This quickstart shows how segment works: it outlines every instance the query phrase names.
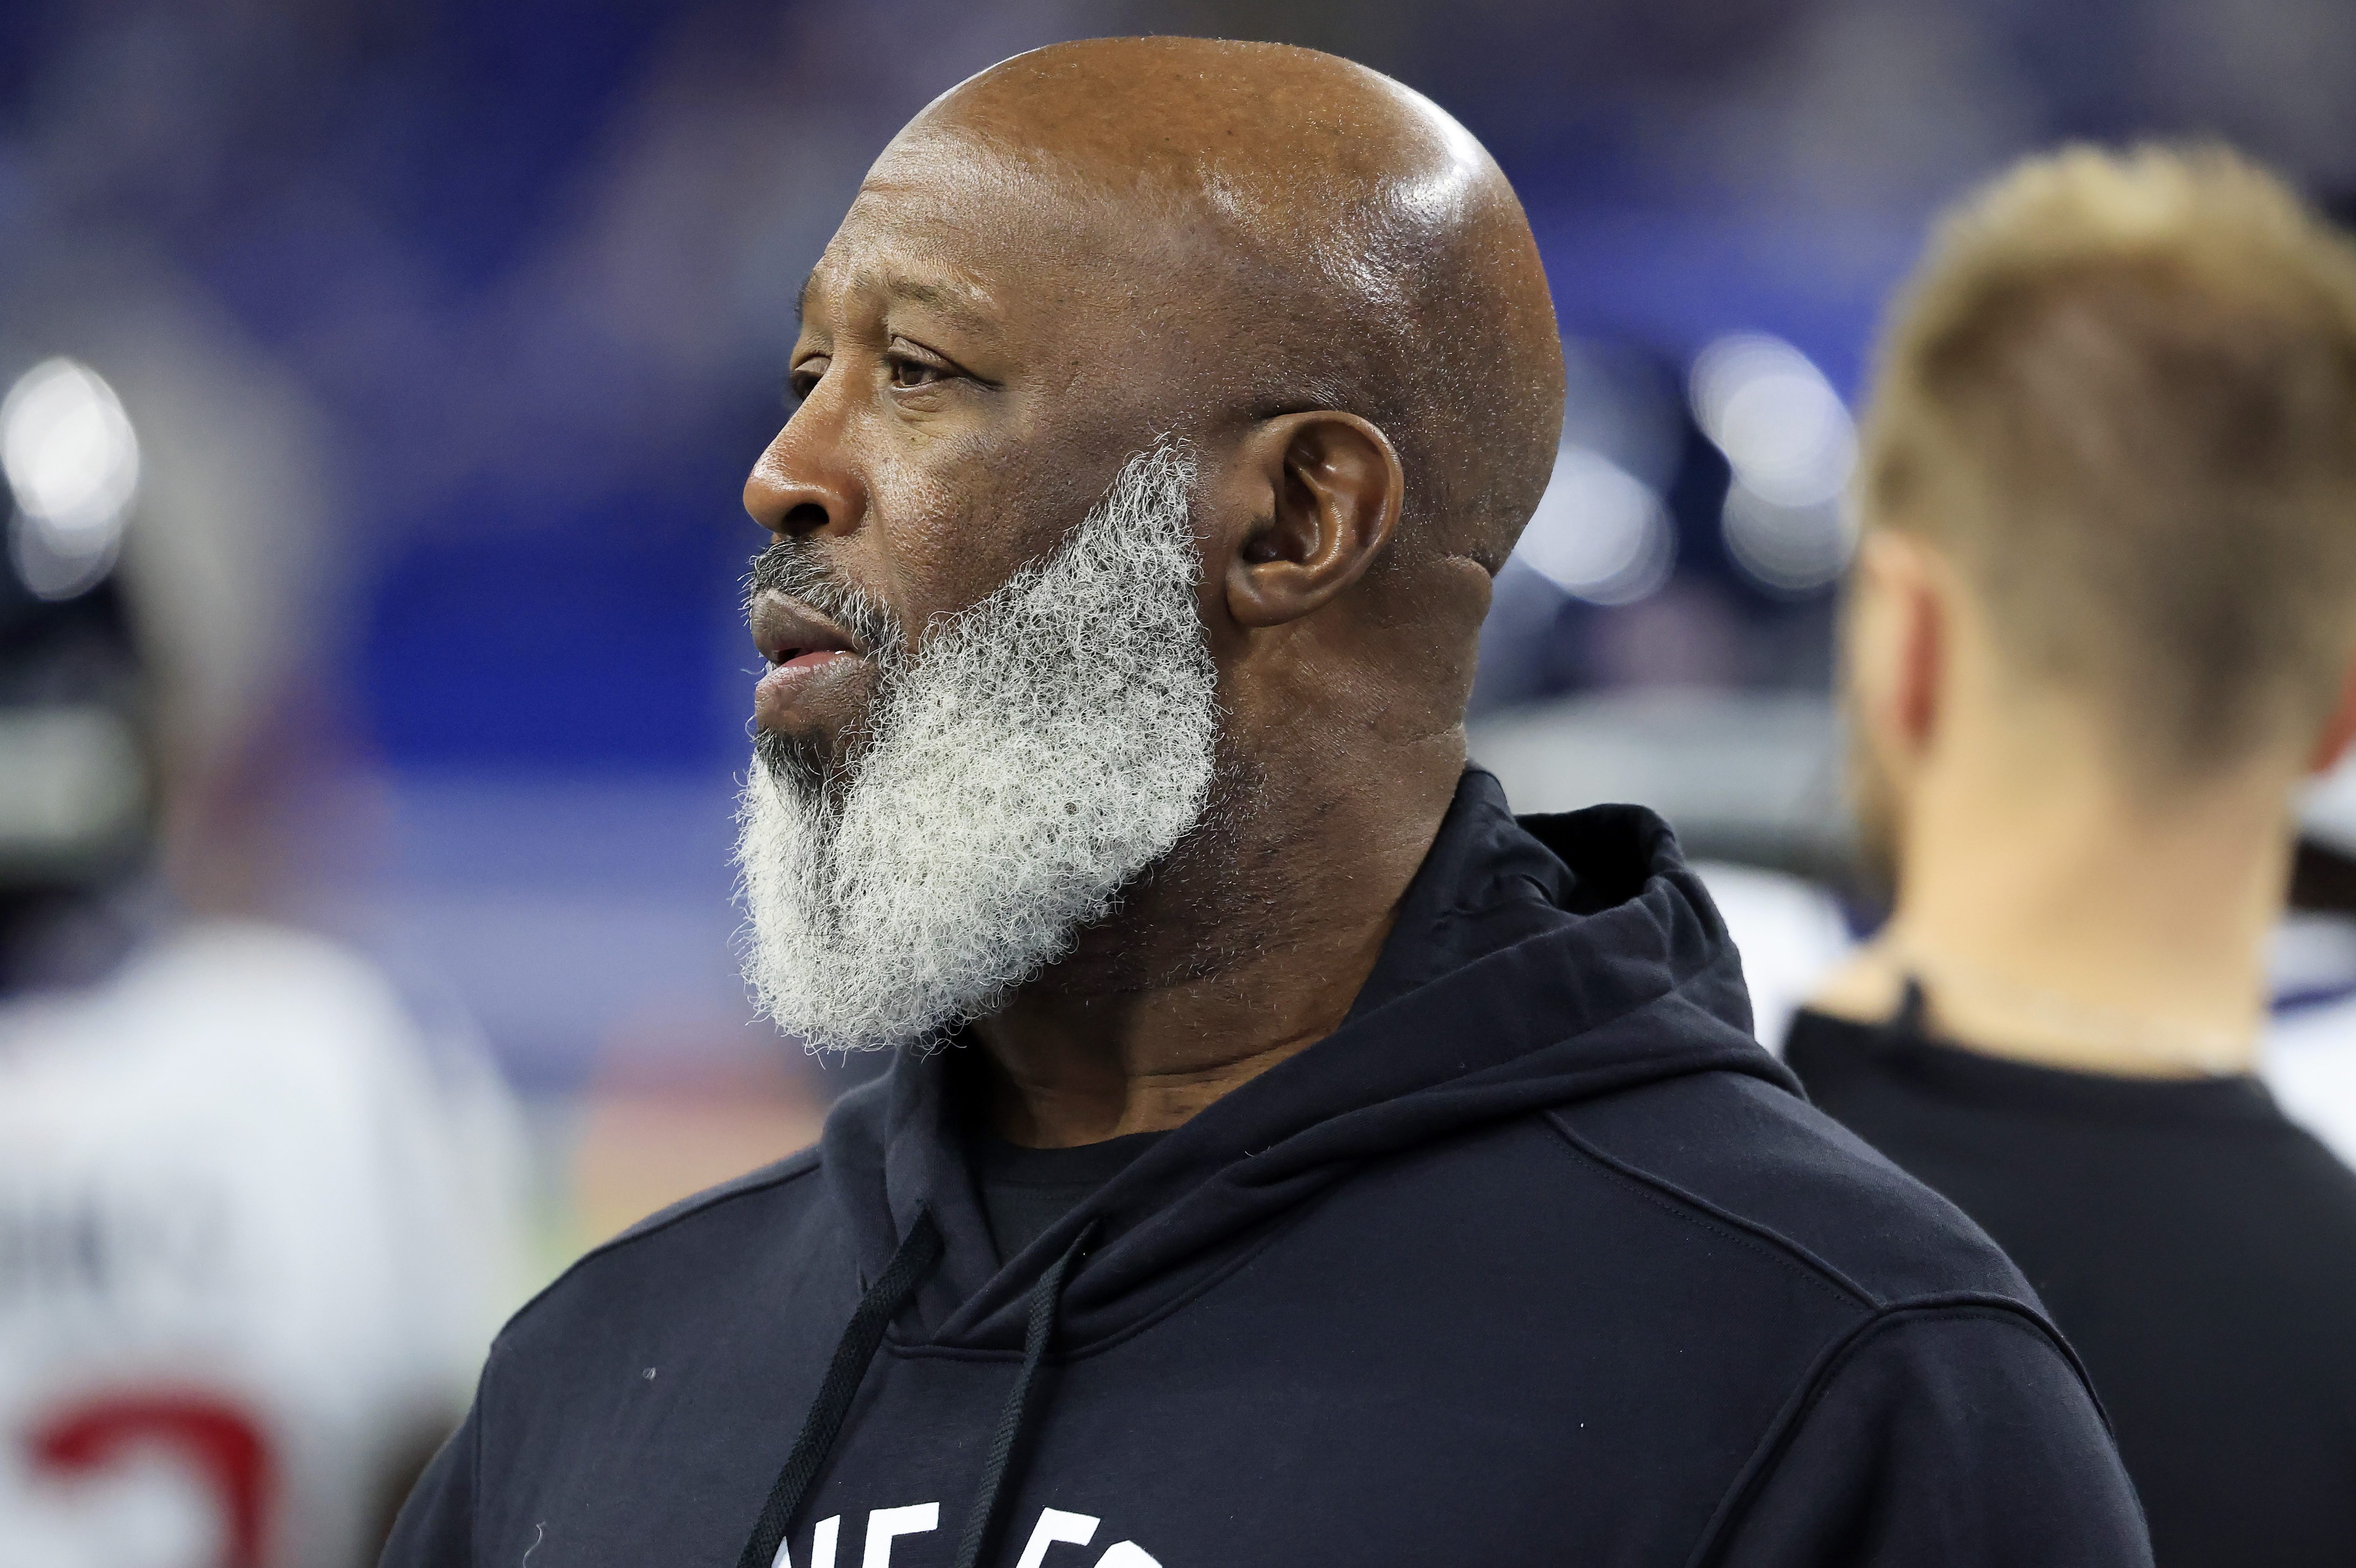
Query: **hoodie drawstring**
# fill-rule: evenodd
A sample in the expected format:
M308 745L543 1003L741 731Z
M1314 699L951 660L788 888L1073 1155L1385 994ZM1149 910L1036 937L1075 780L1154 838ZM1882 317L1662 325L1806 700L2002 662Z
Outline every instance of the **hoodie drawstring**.
M1091 1223L1040 1278L1031 1292L1023 1358L1016 1383L1002 1412L989 1450L973 1509L969 1516L953 1568L977 1568L989 1543L1012 1473L1012 1460L1034 1406L1044 1359L1052 1342L1064 1285L1070 1267L1085 1248L1095 1228Z
M907 1234L848 1323L800 1433L769 1494L739 1560L738 1568L772 1568L794 1516L827 1458L889 1325L937 1266L944 1252L944 1241L928 1210L920 1210ZM976 1568L991 1536L1013 1468L1012 1460L1033 1410L1044 1357L1052 1343L1065 1280L1094 1232L1091 1224L1044 1274L1031 1292L1023 1363L988 1451L976 1500L961 1540L954 1568Z
M945 1249L940 1232L928 1210L921 1210L882 1275L869 1289L849 1320L796 1443L774 1483L740 1559L738 1568L771 1568L790 1523L835 1442L865 1373L892 1321L937 1265Z

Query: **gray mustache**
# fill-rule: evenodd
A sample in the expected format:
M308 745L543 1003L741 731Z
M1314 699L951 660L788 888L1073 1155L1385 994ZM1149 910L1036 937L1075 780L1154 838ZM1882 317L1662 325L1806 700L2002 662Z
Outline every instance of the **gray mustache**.
M805 542L778 538L754 557L745 587L746 613L761 594L773 592L796 599L830 619L853 636L880 664L890 664L901 651L904 636L900 623L886 606L830 569Z

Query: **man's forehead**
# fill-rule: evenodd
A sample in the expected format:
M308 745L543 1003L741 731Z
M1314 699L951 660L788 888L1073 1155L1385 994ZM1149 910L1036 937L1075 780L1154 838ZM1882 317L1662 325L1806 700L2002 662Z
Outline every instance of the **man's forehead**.
M954 123L919 121L889 144L867 174L844 219L841 232L921 236L937 248L983 252L1002 249L1031 250L1040 239L1066 244L1130 217L1137 193L1119 188L1123 183L1041 149L973 133Z
M1462 229L1483 186L1504 184L1475 140L1444 112L1396 82L1301 50L1248 56L1265 64L1315 62L1309 80L1259 84L1241 76L1204 95L1182 80L1087 83L1058 91L993 71L945 94L893 138L865 179L840 235L930 232L943 252L1013 282L1023 297L1050 276L1084 293L1108 265L1149 291L1176 284L1195 301L1240 290L1245 303L1302 290L1355 295L1384 308L1398 304L1401 275Z
M977 326L1003 320L1023 300L1066 293L1083 275L1102 272L1102 258L1118 254L1132 280L1151 253L1168 246L1148 242L1139 227L1154 216L1135 204L1033 159L950 138L926 138L917 146L895 142L872 170L798 301L806 318L827 293L864 293L910 301Z
M966 325L980 327L1001 320L1023 250L1005 243L1011 223L976 172L936 165L942 178L925 178L922 166L894 171L879 160L806 283L798 304L806 319L828 294L912 303Z
M985 277L946 258L906 247L869 249L832 246L807 278L797 300L797 320L805 324L822 308L827 294L860 295L921 305L935 315L978 332L991 329L1002 318L1001 293Z

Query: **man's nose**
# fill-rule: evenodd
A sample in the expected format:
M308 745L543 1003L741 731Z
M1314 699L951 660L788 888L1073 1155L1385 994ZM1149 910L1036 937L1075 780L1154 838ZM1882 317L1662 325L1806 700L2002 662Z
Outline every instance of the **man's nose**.
M829 532L845 532L856 527L864 507L863 490L840 460L839 448L807 419L808 407L787 423L758 459L745 484L743 503L754 521L780 537L803 538Z

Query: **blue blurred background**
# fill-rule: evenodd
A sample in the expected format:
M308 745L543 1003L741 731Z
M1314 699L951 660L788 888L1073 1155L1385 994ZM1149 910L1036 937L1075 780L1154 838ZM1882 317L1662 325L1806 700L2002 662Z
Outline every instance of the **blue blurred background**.
M758 537L737 505L743 475L777 424L795 292L883 142L937 91L1003 56L1067 37L1157 30L1283 39L1342 52L1416 85L1493 149L1528 204L1573 354L1572 438L1549 513L1501 582L1477 701L1492 712L1587 690L1825 690L1847 418L1876 316L1937 205L2018 153L2067 137L2220 134L2327 192L2356 181L2356 5L2328 0L1592 0L1128 5L693 1L637 5L66 0L0 10L0 374L70 354L115 379L134 424L188 455L143 486L136 528L190 531L215 570L190 623L256 621L226 696L282 844L268 897L281 913L337 932L477 1023L567 1158L590 1232L800 1136L835 1083L751 1022L730 955L729 823L755 660L738 616L738 582ZM1762 375L1783 395L1745 425L1740 397ZM162 661L226 656L166 642Z

